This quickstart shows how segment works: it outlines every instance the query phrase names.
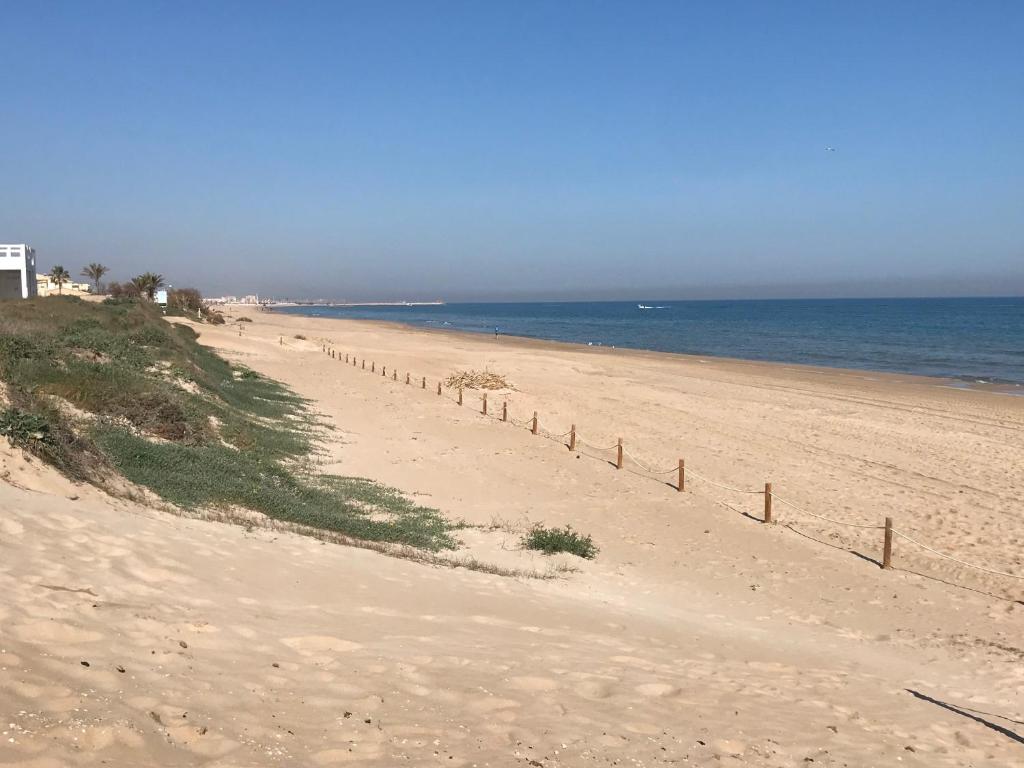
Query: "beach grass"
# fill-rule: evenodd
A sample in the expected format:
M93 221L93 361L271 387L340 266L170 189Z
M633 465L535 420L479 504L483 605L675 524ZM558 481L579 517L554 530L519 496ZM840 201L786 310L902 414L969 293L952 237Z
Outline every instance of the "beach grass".
M522 539L523 548L541 551L546 554L569 553L585 559L593 559L599 552L590 535L581 534L568 525L563 528L547 527L538 524L532 527Z
M232 364L198 342L198 334L190 326L168 325L154 305L145 301L119 301L106 304L88 303L72 297L50 297L22 302L5 302L0 309L0 372L9 402L0 414L0 434L52 464L72 478L111 487L106 481L113 471L182 508L241 507L277 519L369 541L402 544L434 551L455 548L454 526L436 510L416 505L395 489L359 478L326 475L313 472L312 454L325 426L313 413L309 403L280 384L249 369Z

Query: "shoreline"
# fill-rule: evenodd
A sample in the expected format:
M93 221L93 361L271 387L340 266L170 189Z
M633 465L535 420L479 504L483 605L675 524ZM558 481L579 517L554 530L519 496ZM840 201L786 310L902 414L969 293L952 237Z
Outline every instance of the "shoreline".
M511 340L522 346L537 349L559 350L600 355L634 356L646 359L672 359L686 363L706 364L712 362L718 364L763 368L770 372L775 369L822 375L830 374L870 381L885 379L906 384L944 388L955 391L990 394L1002 397L1024 397L1024 385L1012 382L995 382L971 381L972 377L937 376L864 368L848 368L783 361L740 358L708 354L681 353L635 347L588 344L512 334L501 333L497 338ZM274 307L267 306L266 312L311 320L363 324L414 333L437 334L476 341L494 339L489 333L444 327L430 327L393 320L336 317L290 312L276 312ZM224 305L243 310L246 305Z
M411 307L434 306L446 306L448 302L440 301L382 302L307 302L277 301L272 303L258 305L270 309L277 307L341 307L345 308L358 307ZM250 304L244 306L255 306Z

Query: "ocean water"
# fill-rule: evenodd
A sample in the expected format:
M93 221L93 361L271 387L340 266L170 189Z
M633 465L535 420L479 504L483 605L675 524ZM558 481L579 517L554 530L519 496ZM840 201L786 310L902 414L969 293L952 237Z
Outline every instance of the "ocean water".
M1011 390L1024 385L1024 297L1012 298L804 300L642 301L649 309L639 309L637 302L467 303L432 306L316 306L280 307L277 311L317 316L392 321L420 327L456 329L493 335L496 327L500 334L568 342L710 356L894 372L952 378L971 383L1007 384Z

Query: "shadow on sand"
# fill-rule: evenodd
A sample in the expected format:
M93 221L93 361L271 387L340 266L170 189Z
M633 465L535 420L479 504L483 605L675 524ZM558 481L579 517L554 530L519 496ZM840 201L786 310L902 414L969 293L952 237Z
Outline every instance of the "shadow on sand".
M1006 717L955 706L931 697L927 695L911 689L904 689L918 699L932 704L974 721L1005 736L1015 742L1024 745L1024 737L1012 730L979 716L983 714L991 717L995 717L1016 724L1022 724L1021 721L1011 719Z

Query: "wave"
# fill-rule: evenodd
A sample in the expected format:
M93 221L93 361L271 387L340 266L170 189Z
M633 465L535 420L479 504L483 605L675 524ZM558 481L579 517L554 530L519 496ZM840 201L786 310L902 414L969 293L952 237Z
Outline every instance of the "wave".
M995 376L985 375L977 375L962 374L949 377L955 380L973 384L996 385L1019 387L1024 386L1020 382Z

